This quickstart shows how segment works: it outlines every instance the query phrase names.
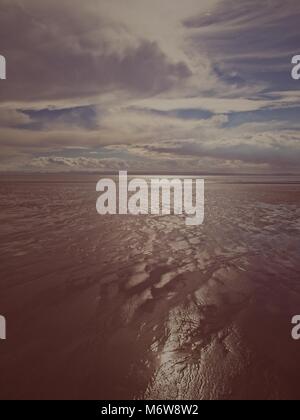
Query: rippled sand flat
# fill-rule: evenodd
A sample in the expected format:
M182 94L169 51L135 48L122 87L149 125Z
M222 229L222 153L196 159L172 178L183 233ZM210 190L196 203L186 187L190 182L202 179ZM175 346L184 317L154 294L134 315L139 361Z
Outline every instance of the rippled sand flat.
M206 185L206 215L204 226L187 227L181 216L99 216L96 212L96 176L45 176L5 177L0 182L1 231L0 250L0 314L7 318L8 339L0 344L0 398L16 398L205 399L300 398L300 343L291 340L291 317L300 313L300 184L289 179L266 179L250 178L243 182L238 178L208 178Z

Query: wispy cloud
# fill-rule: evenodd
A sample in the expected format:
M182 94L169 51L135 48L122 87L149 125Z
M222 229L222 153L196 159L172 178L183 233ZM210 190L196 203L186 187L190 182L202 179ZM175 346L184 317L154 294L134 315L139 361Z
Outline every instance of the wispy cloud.
M122 168L171 169L236 170L296 171L300 155L299 131L296 116L300 101L298 84L290 76L292 55L299 53L300 38L299 31L300 4L297 0L256 0L188 0L184 2L177 0L154 1L140 0L112 0L91 0L87 2L76 0L0 0L1 11L0 24L1 53L6 56L8 64L8 81L1 82L0 121L0 170L104 170ZM71 149L77 151L75 156L69 155Z

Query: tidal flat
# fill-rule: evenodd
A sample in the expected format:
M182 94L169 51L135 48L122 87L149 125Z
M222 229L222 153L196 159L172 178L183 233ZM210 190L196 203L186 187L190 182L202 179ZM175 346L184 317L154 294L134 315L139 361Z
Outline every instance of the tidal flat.
M9 175L1 177L0 185L1 229L0 252L0 312L6 319L7 339L0 342L0 399L218 399L300 399L300 342L291 339L292 317L300 314L300 180L296 177L206 177L205 221L202 226L185 226L184 216L99 216L95 209L97 175Z

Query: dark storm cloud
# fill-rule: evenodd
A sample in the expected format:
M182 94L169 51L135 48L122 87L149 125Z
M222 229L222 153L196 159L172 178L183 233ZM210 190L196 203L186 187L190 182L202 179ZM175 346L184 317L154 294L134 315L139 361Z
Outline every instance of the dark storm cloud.
M8 63L8 79L6 84L1 87L1 100L28 101L62 99L97 95L115 89L123 89L139 93L156 93L170 88L179 80L189 77L190 71L184 62L172 62L160 49L157 43L141 39L132 40L127 28L102 17L101 12L97 15L77 1L37 0L18 1L14 0L0 0L0 28L1 52L6 56Z

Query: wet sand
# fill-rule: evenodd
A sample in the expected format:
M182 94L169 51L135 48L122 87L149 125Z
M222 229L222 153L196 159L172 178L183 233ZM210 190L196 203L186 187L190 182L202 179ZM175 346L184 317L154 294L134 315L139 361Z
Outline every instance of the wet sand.
M300 206L300 185L297 179L273 177L267 179L230 177L208 177L206 185L206 213L204 226L187 227L181 216L98 216L95 206L97 197L95 186L99 177L91 176L2 176L0 183L1 230L0 251L0 313L7 319L7 341L0 341L0 399L64 399L296 399L300 398L300 343L291 339L291 318L300 312Z

